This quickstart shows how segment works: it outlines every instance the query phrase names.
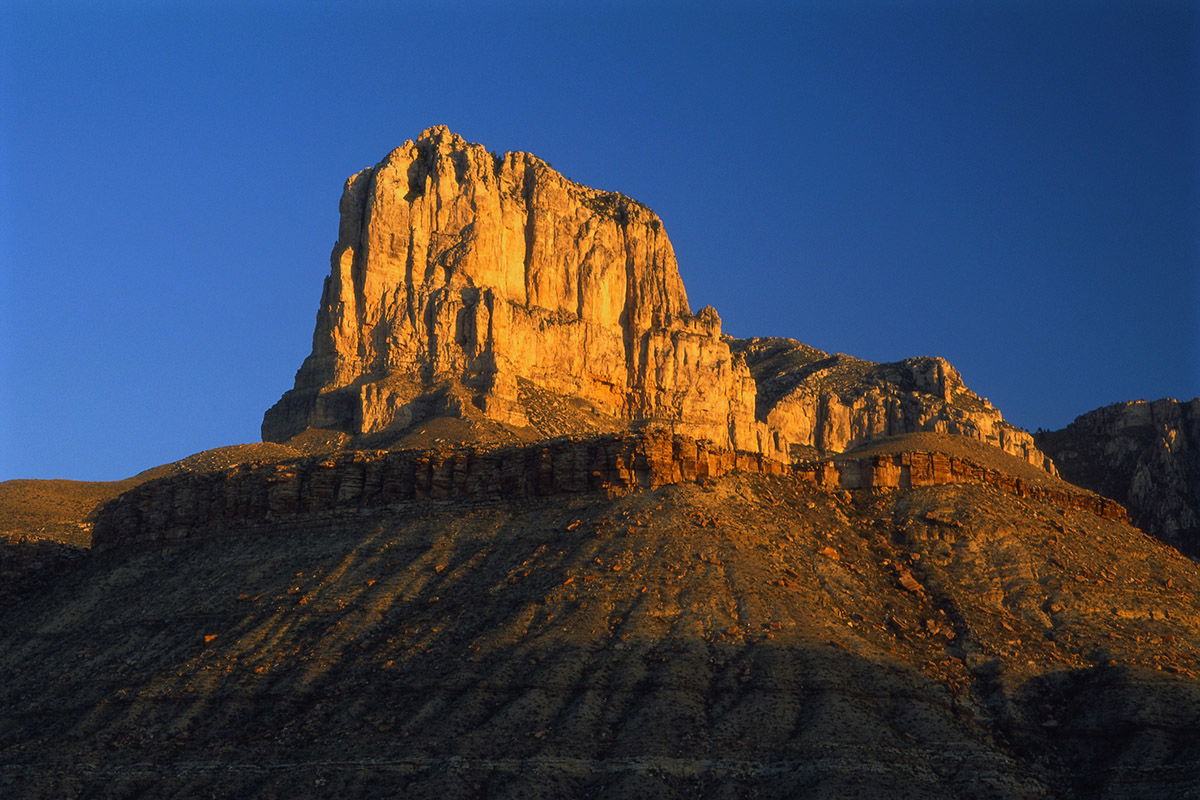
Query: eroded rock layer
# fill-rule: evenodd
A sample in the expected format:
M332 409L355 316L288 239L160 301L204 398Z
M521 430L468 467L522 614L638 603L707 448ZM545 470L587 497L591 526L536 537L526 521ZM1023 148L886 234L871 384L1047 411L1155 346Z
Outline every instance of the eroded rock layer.
M832 490L896 488L981 483L1015 496L1042 500L1063 508L1087 511L1107 519L1127 521L1125 510L1117 503L1050 478L1031 480L955 455L938 452L895 452L789 464L752 453L723 450L706 442L658 431L646 432L585 438L565 437L530 446L486 449L465 446L428 451L360 451L281 462L251 463L208 473L188 473L143 484L103 506L95 524L93 547L100 550L138 543L162 543L257 525L337 513L356 513L421 500L492 501L600 492L610 497L685 482L715 478L733 472L787 477L806 485Z

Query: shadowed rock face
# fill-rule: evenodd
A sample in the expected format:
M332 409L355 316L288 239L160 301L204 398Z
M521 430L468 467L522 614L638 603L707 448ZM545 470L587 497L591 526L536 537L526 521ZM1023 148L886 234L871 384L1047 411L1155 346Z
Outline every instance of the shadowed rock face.
M717 449L708 443L659 431L581 438L565 437L522 447L494 448L456 447L430 451L361 451L276 462L252 462L205 473L182 473L133 488L105 505L99 512L92 544L99 551L137 544L161 544L259 525L368 513L430 499L475 503L599 492L611 497L683 482L710 480L734 472L780 476L801 484L830 490L899 489L941 485L984 484L1018 497L1047 501L1061 508L1087 511L1105 519L1128 521L1126 511L1113 501L1081 490L998 452L999 469L948 452L902 450L829 460L788 464L754 454ZM952 445L958 437L927 434L938 445Z
M820 353L790 340L733 340L722 335L720 318L711 307L692 314L664 224L651 210L623 195L595 190L570 181L533 155L518 152L497 156L440 126L429 129L347 181L340 206L341 222L318 314L312 352L299 370L295 386L264 416L263 439L282 442L315 430L351 435L353 446L391 445L382 434L405 431L431 418L450 417L532 432L534 437L567 432L547 421L547 407L586 421L588 431L617 431L651 423L728 448L788 459L796 448L832 453L877 437L924 430L973 436L1041 466L1049 466L1028 434L1004 423L999 412L965 388L956 371L942 359L915 359L888 366ZM851 384L832 392L825 385L831 375Z
M1194 557L1200 557L1200 397L1183 403L1170 398L1152 402L1136 401L1110 405L1082 415L1063 430L1038 433L1037 444L1053 457L1067 480L1126 504L1136 524Z

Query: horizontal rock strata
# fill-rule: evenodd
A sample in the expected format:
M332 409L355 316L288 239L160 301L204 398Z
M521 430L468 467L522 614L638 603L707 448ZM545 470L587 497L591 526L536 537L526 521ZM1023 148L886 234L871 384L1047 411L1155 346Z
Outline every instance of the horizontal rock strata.
M330 513L380 509L414 500L495 500L594 492L612 496L683 482L714 478L733 471L780 476L830 490L884 489L967 483L988 485L1015 495L1043 500L1068 508L1088 511L1107 519L1126 520L1125 508L1107 498L1027 481L963 458L934 452L897 453L789 464L754 453L731 451L704 441L658 431L587 438L560 438L529 446L487 449L463 447L429 451L351 451L336 455L272 463L249 463L221 471L187 474L150 482L121 495L101 509L94 529L93 546L100 550L137 543L168 542L236 527Z

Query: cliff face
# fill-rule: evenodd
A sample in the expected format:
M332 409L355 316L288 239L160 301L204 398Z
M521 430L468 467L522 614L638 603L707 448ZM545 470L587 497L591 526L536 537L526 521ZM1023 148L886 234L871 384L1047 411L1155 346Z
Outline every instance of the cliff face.
M985 442L1056 475L1054 463L1038 449L1031 434L1004 421L999 410L967 388L957 370L943 358L919 357L891 363L875 363L840 354L831 355L791 339L761 338L733 341L734 352L746 361L757 384L757 413L789 450L814 450L820 453L840 452L864 442L898 434L925 432L956 434Z
M312 352L297 374L296 387L265 415L264 439L282 441L312 426L362 435L406 426L427 414L463 415L468 405L492 420L520 427L531 423L518 390L518 377L543 390L590 404L595 413L618 420L658 420L681 432L711 436L744 449L762 449L753 413L753 383L744 365L734 363L714 310L691 314L672 248L659 218L649 209L619 194L598 191L571 182L534 156L520 152L496 156L440 126L392 151L382 162L349 178L342 195L340 230L318 316Z
M264 415L263 439L282 442L311 430L348 434L358 446L392 445L382 434L403 431L431 417L452 417L525 432L528 438L585 430L618 431L650 424L730 448L786 459L807 449L833 453L872 438L920 430L969 435L1051 469L1028 435L1002 422L999 412L967 390L952 367L940 359L913 359L893 365L877 365L818 352L790 340L735 340L722 336L720 318L711 307L692 315L664 224L651 210L626 197L572 183L530 153L495 155L439 125L347 180L342 198L340 228L317 319L312 352L298 372L295 387ZM563 429L555 418L586 421Z
M1021 477L1002 464L999 469L945 452L904 450L788 464L755 454L720 449L710 443L657 431L584 438L563 437L523 447L487 448L461 446L436 450L360 451L283 461L253 462L203 473L182 473L140 485L106 504L98 514L92 546L101 551L134 544L163 544L256 526L311 522L332 516L402 508L415 501L438 500L488 504L498 501L602 493L610 497L692 481L704 481L735 472L771 476L825 490L894 489L981 483L1012 495L1123 522L1129 520L1124 509L1112 500L1082 491L1050 476Z
M1128 507L1136 525L1192 555L1200 557L1200 397L1184 402L1168 398L1152 402L1138 401L1110 405L1082 415L1062 430L1038 434L1037 444L1053 457L1067 480L1117 500Z
M840 354L832 355L787 338L757 338L734 341L732 349L746 361L757 384L757 412L771 430L780 432L788 446L825 452L839 452L873 439L923 431L963 435L997 447L1055 474L1054 463L1037 449L1030 434L1005 422L999 411L964 385L961 375L947 360L928 356L889 363L875 363Z

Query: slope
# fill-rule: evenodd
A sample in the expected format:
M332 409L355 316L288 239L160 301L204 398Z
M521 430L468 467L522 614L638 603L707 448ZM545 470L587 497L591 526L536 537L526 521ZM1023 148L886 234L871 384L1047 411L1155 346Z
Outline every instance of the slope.
M156 478L190 472L205 472L253 461L276 460L300 455L300 450L273 443L253 443L215 448L197 453L180 460L148 469L134 476L116 481L82 481L51 479L18 479L0 482L0 541L49 540L79 547L89 546L91 539L92 518L101 505L128 490Z
M350 515L282 521L174 545L119 547L77 561L55 586L0 614L0 793L16 797L375 796L433 797L689 796L1184 797L1200 791L1199 574L1191 562L1128 525L974 485L868 491L823 490L788 477L732 474L609 498L596 492L536 499L422 500Z

